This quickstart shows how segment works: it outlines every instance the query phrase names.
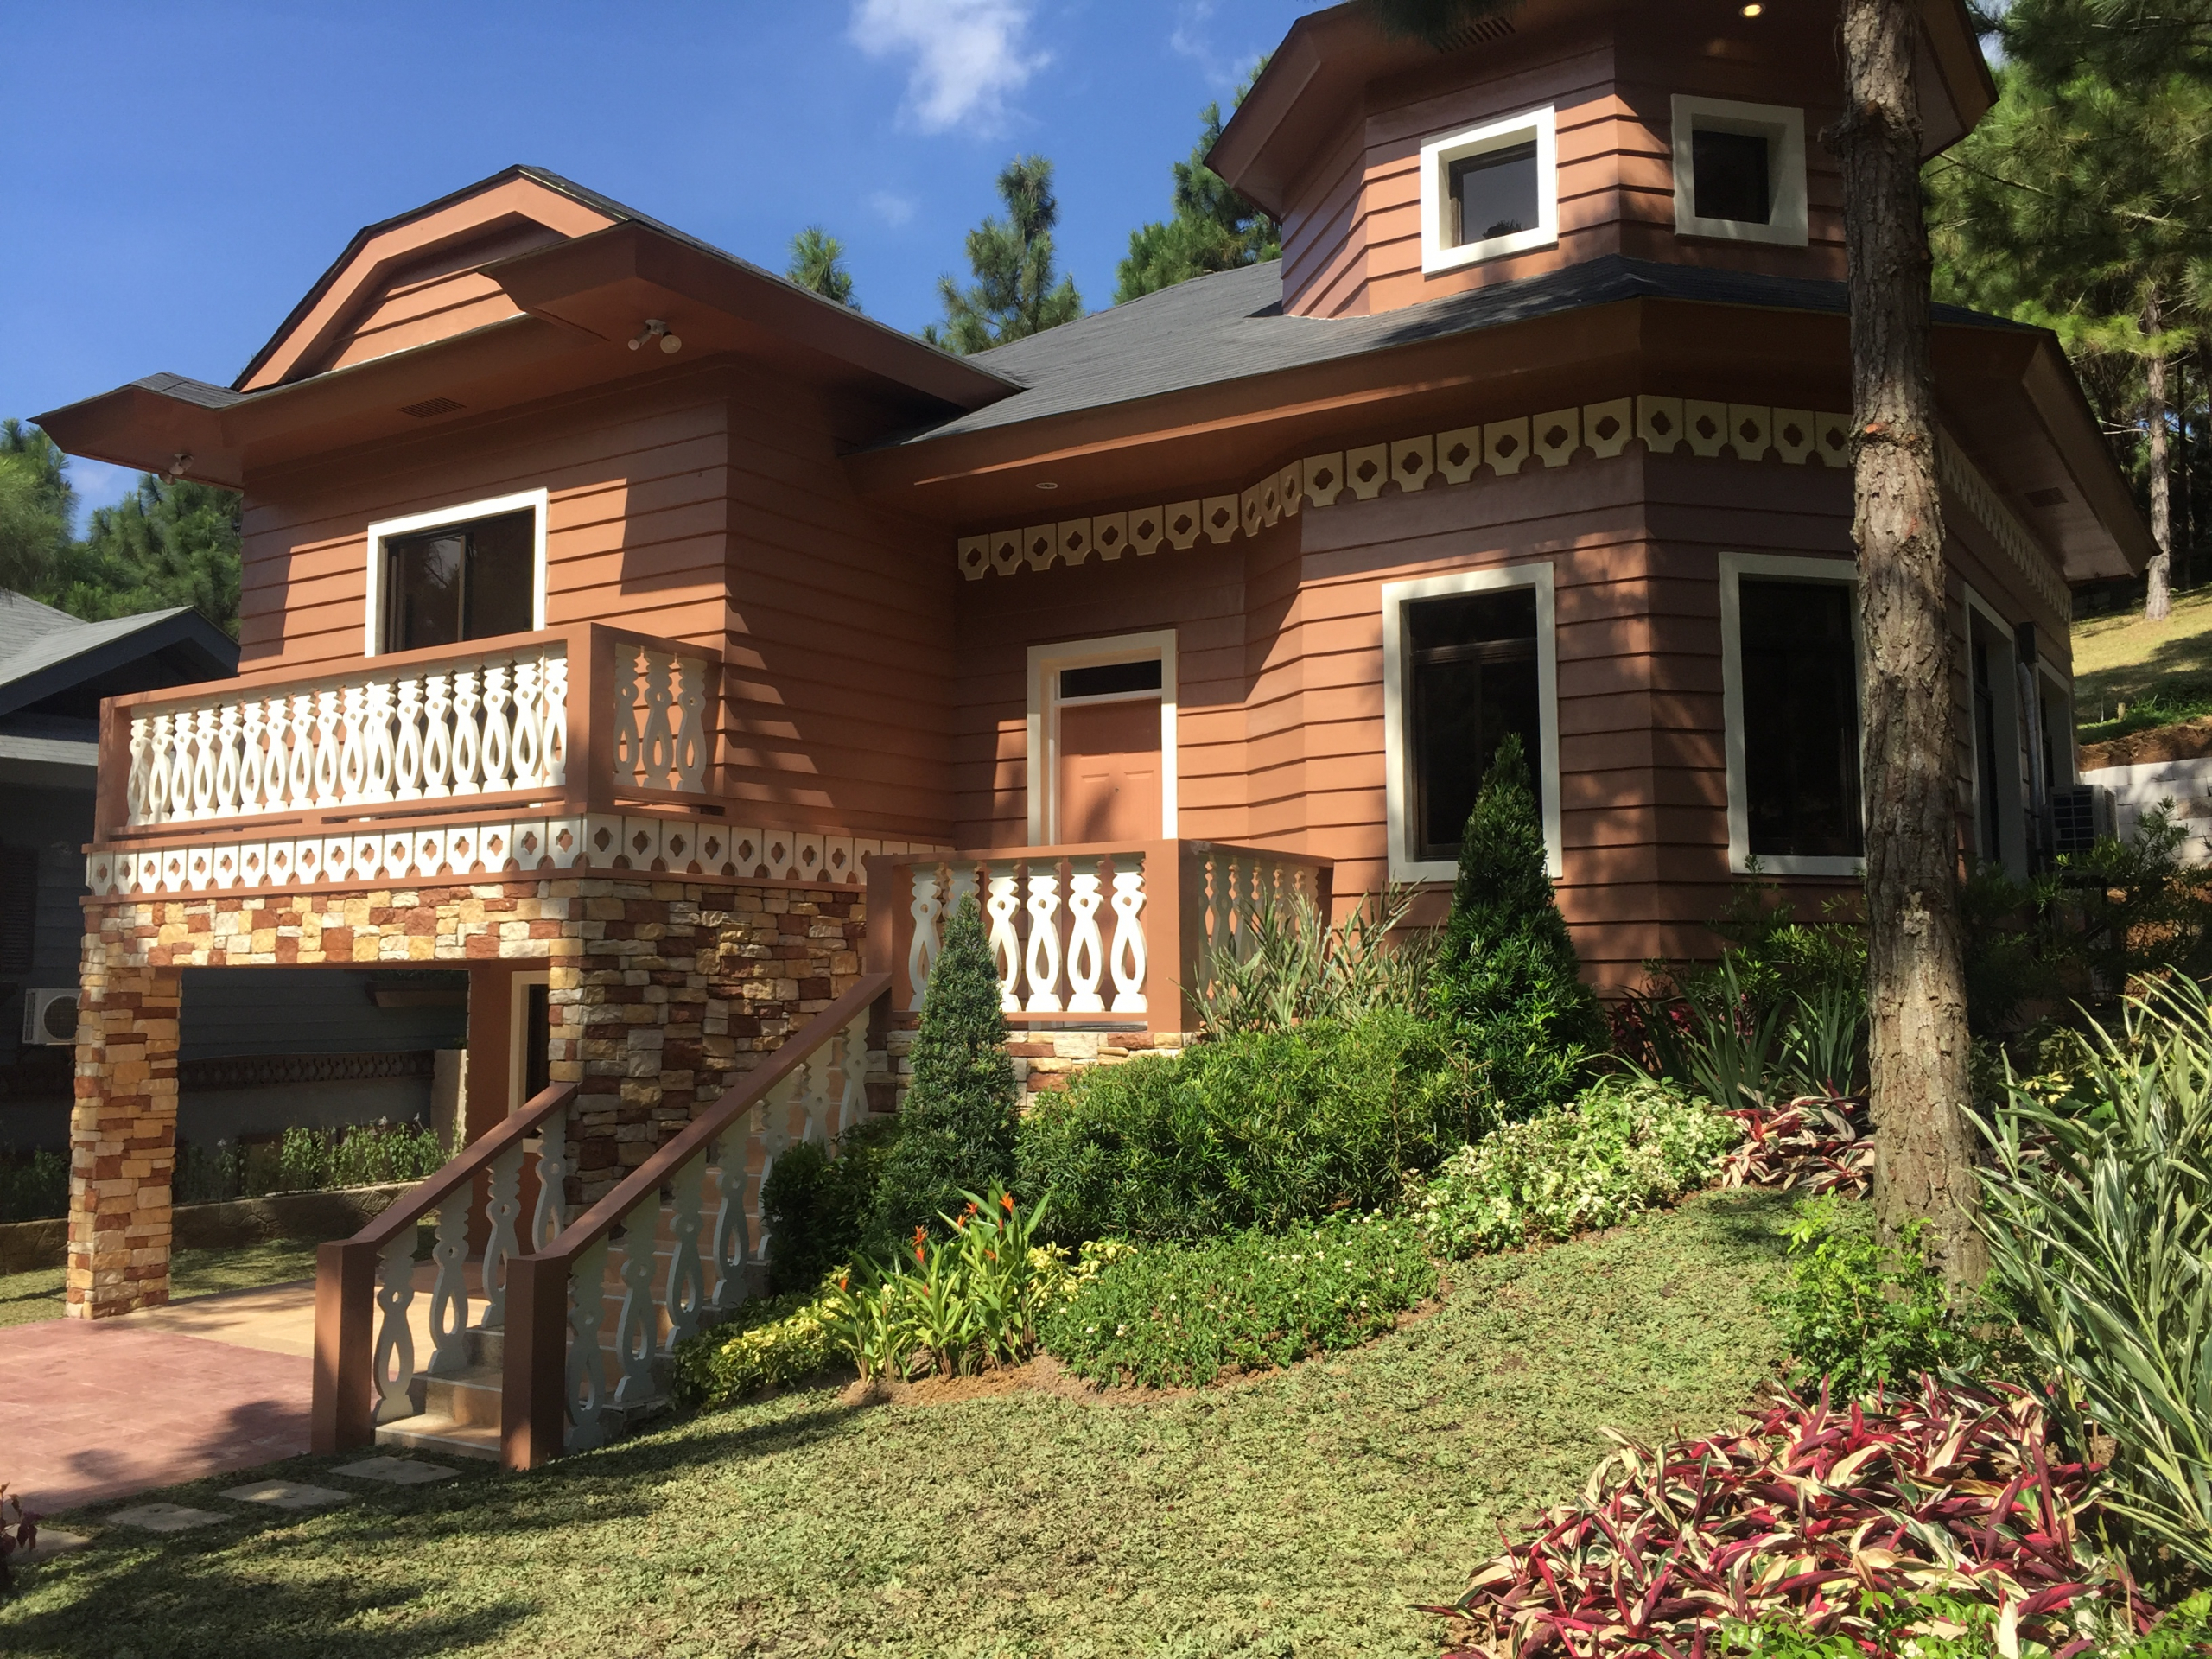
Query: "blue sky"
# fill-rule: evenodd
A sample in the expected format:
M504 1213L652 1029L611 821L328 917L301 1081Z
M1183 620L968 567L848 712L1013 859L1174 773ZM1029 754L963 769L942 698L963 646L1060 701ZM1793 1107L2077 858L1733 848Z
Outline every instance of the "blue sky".
M10 6L0 96L16 143L0 187L0 265L11 291L0 313L0 415L32 415L162 369L227 384L356 230L519 161L546 166L747 257L781 269L791 233L816 221L845 239L861 301L870 313L907 329L936 317L936 276L964 267L963 234L995 205L991 180L1015 151L1042 151L1058 164L1061 257L1092 308L1107 303L1131 227L1167 213L1171 162L1188 154L1204 103L1221 98L1314 0L823 0L811 4L377 3L130 5L73 0L67 6ZM130 475L79 461L72 474L90 505L119 498Z

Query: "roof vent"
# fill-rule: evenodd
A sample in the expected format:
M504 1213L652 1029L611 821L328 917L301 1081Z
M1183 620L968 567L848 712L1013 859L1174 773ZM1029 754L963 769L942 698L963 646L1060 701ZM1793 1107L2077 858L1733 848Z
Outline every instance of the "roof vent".
M1454 26L1443 36L1439 44L1439 51L1455 51L1476 45L1499 41L1512 36L1516 31L1510 19L1494 16L1465 20Z
M2048 487L2028 492L2025 498L2030 503L2040 508L2053 508L2064 504L2067 499L2065 490L2058 487Z
M455 400L444 397L436 397L401 407L398 412L420 419L426 419L461 409L465 405Z

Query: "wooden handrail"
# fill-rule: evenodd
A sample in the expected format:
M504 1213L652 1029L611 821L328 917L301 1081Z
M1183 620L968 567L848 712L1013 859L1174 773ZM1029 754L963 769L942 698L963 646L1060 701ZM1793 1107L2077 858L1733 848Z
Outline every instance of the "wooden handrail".
M566 1444L566 1354L569 1278L578 1257L612 1230L640 1203L656 1197L683 1166L730 1131L770 1093L860 1016L887 998L893 979L886 973L868 972L750 1071L739 1077L720 1099L539 1251L517 1257L509 1266L501 1408L502 1459L510 1469L531 1469L562 1454Z
M372 1365L377 1269L385 1248L456 1192L473 1183L499 1156L541 1128L553 1113L568 1106L577 1094L575 1083L551 1084L345 1240L326 1242L317 1246L310 1431L312 1450L337 1452L373 1442Z

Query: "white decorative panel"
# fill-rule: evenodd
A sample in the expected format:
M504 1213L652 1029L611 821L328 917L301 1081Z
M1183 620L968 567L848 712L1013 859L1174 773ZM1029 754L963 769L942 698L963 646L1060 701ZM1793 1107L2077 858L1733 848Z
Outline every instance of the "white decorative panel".
M1632 434L1633 419L1631 400L1622 398L1586 405L1583 410L1583 437L1598 458L1610 458L1620 454Z
M1481 427L1469 426L1437 434L1434 440L1437 470L1447 483L1457 485L1469 481L1482 462Z
M1090 521L1090 543L1103 561L1117 561L1128 550L1128 513L1121 512L1095 517Z
M1567 408L1538 414L1533 419L1531 426L1534 450L1548 468L1565 466L1580 444L1580 409Z
M1313 505L1325 507L1333 505L1344 484L1344 455L1340 453L1306 457L1301 464L1306 499Z
M1730 404L1728 416L1729 445L1739 460L1760 461L1772 445L1772 410L1764 407Z
M1204 503L1193 501L1170 503L1165 510L1165 533L1170 544L1178 550L1187 550L1193 546L1203 528Z
M1425 488L1435 468L1434 442L1432 436L1425 435L1416 437L1395 441L1389 445L1391 475L1402 493L1413 493Z
M1203 503L1202 523L1205 535L1217 545L1227 544L1235 536L1239 520L1240 506L1238 498L1233 495L1206 497Z
M1718 456L1727 440L1727 405L1723 403L1698 400L1684 400L1682 410L1685 436L1694 454L1705 457Z
M979 580L991 570L988 537L972 537L961 539L958 544L958 562L963 573L969 580Z
M1809 411L1777 408L1772 411L1772 433L1774 446L1785 461L1790 464L1803 464L1815 452L1818 442L1816 417Z
M1133 509L1128 515L1128 544L1140 556L1157 552L1164 531L1165 508L1158 506Z
M1529 455L1529 423L1526 416L1484 425L1485 455L1494 473L1501 476L1516 474Z

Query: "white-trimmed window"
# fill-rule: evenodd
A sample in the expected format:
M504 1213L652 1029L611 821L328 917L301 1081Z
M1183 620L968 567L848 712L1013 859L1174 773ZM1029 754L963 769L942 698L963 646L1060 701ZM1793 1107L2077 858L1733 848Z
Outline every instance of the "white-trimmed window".
M1423 270L1433 273L1554 244L1558 239L1557 164L1554 110L1546 107L1491 121L1427 141L1420 150Z
M545 625L545 553L549 492L537 489L372 524L367 531L367 599L364 647L365 656L543 629Z
M1753 858L1765 873L1840 876L1857 874L1864 861L1862 738L1858 698L1859 652L1854 565L1844 560L1724 552L1719 558L1730 868L1741 873Z
M513 974L510 988L510 1067L508 1081L509 1112L519 1109L550 1084L550 970L529 970Z
M1145 813L1145 836L1172 839L1177 835L1176 728L1177 712L1176 632L1171 629L1030 647L1027 655L1027 800L1028 842L1039 846L1089 838L1066 822L1062 800L1074 734L1062 729L1081 724L1097 741L1091 751L1109 766L1111 755L1126 753L1130 768L1142 767L1152 737L1147 729L1124 751L1113 749L1118 715L1147 714L1153 702L1158 707L1157 758L1151 784L1135 778L1135 787L1156 787L1160 799L1159 822Z
M1464 826L1498 741L1509 732L1520 735L1539 801L1551 874L1562 873L1553 568L1547 561L1385 584L1382 588L1386 765L1386 807L1392 881L1443 881L1454 878Z
M2025 734L2014 627L1969 585L1964 588L1974 807L1974 851L1979 860L2001 865L2016 877L2025 875L2028 856L2027 792Z
M1676 232L1680 235L1802 246L1808 238L1803 112L1801 109L1677 94L1672 99L1673 164Z

